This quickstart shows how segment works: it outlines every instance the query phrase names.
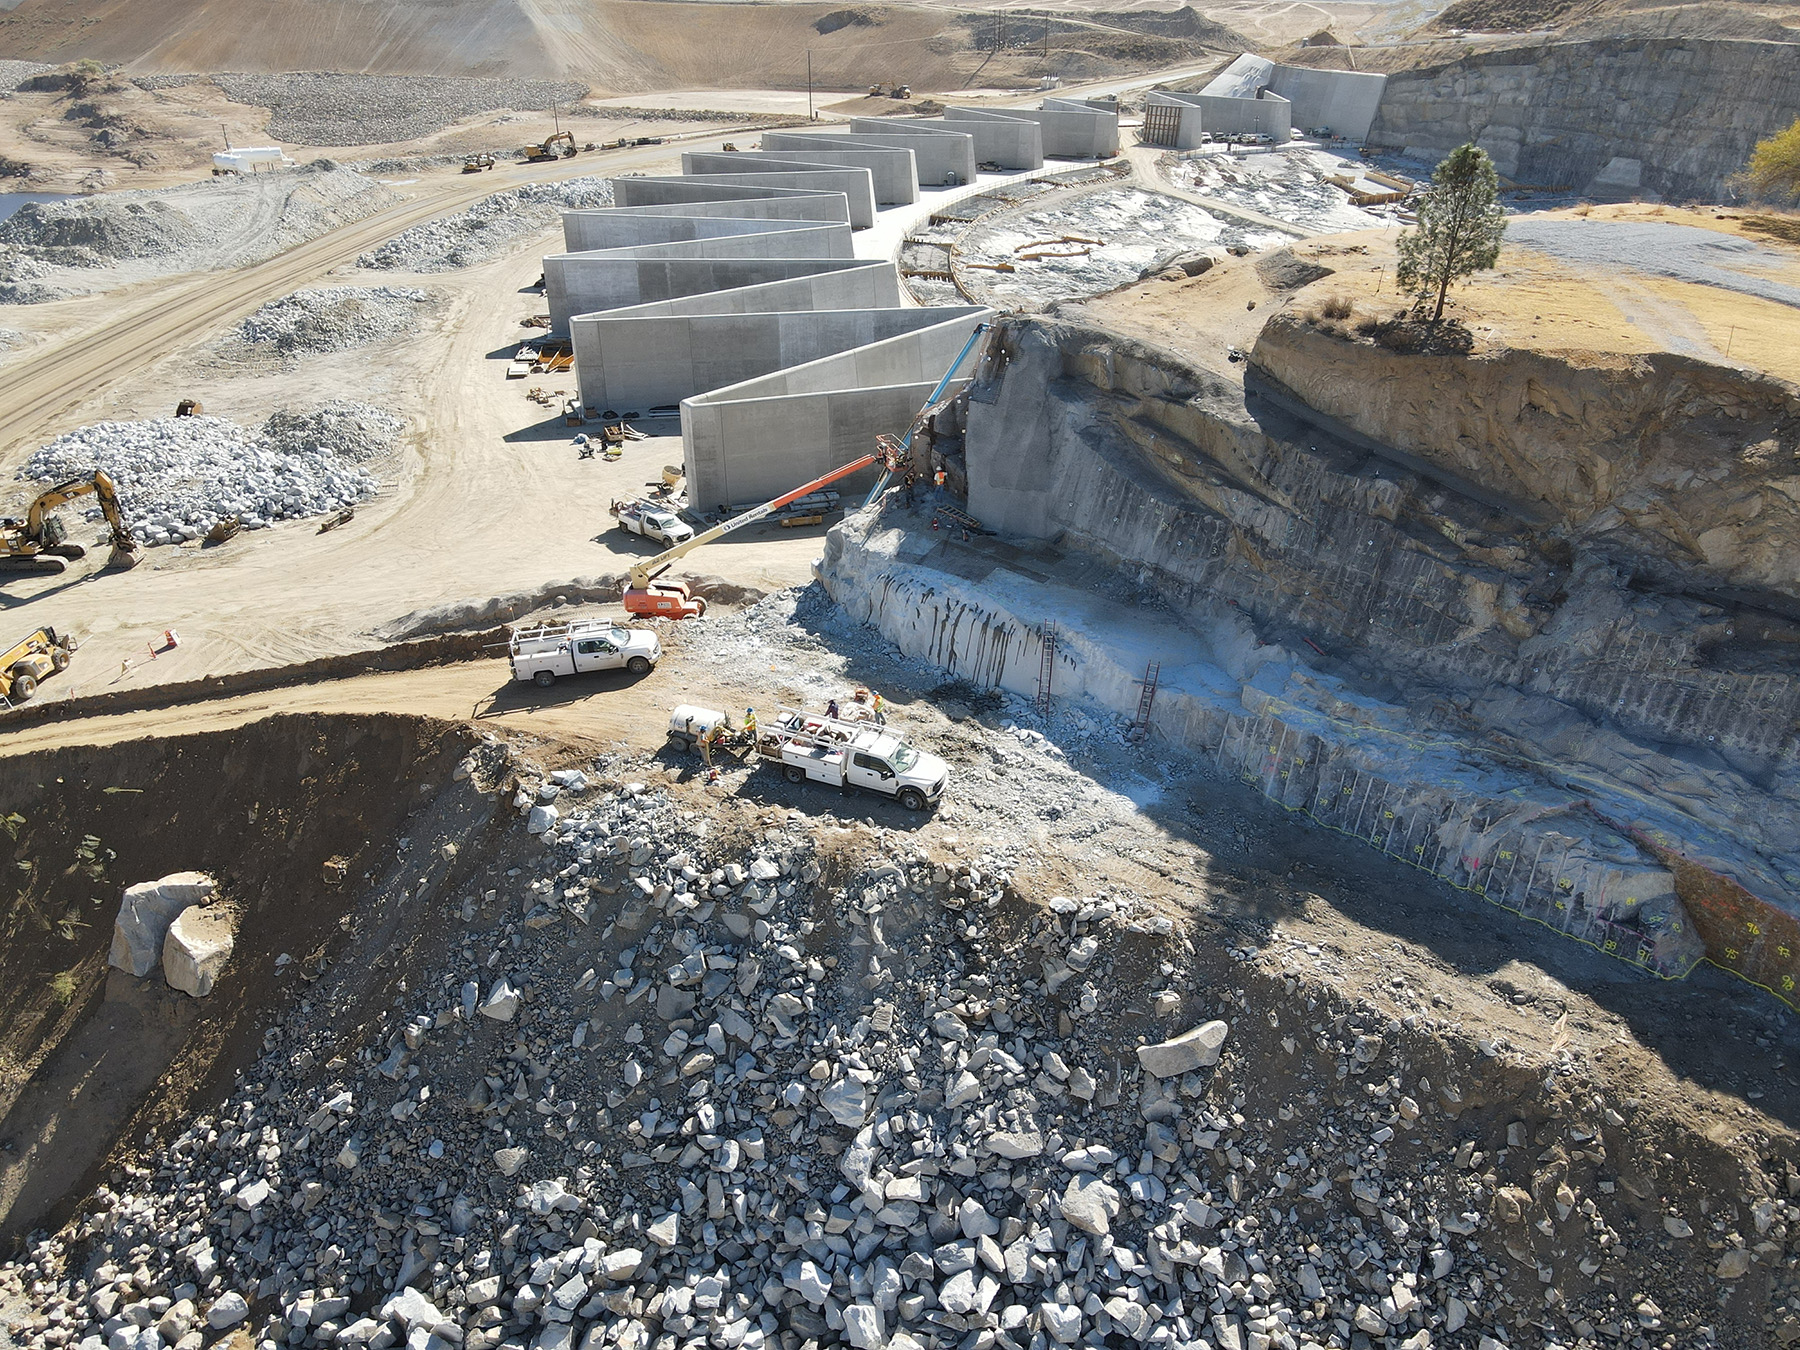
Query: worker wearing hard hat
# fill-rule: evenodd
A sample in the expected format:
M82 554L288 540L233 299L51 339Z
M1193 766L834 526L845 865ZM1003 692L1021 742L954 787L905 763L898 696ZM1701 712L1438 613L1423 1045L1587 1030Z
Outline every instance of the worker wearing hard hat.
M754 707L748 707L746 711L743 724L744 742L754 749L757 741L758 725Z

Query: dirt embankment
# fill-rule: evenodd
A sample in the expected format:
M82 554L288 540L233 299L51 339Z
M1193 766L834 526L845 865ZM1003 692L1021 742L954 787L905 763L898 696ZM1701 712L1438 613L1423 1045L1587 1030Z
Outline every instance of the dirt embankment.
M232 731L102 748L76 747L0 760L0 855L13 885L1 911L0 974L11 994L0 1014L0 1129L8 1147L0 1166L0 1229L8 1238L61 1217L64 1198L91 1184L115 1141L158 1121L183 1118L199 1093L213 1092L260 1049L260 1037L288 993L317 977L339 931L388 877L416 811L431 807L473 738L467 731L409 717L277 717ZM108 968L107 955L122 887L183 870L211 871L243 915L227 975L205 1002Z

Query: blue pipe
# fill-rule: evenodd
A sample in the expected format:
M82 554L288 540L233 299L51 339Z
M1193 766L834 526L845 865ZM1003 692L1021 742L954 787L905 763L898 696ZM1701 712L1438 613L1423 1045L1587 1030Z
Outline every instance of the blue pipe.
M958 369L974 347L981 335L990 329L992 325L984 322L977 325L945 374L923 404L921 408L929 408L940 398L954 378ZM863 503L865 508L873 504L887 487L892 476L892 469L884 471ZM903 452L910 449L910 443L920 422L916 417L899 443Z

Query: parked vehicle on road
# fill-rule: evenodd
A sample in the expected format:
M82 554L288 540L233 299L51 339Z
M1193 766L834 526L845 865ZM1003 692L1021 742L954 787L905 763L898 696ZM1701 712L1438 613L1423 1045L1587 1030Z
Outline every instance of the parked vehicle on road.
M662 653L659 637L651 630L627 628L603 620L520 629L514 632L509 644L511 666L514 678L548 688L560 677L586 672L622 668L637 676L647 674L660 660Z

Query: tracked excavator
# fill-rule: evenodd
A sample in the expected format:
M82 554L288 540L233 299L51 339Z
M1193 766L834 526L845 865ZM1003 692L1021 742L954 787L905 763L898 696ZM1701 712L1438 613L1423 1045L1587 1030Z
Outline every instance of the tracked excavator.
M105 568L121 571L136 566L144 554L124 521L113 479L103 471L95 470L92 474L68 480L48 490L32 502L24 519L0 518L0 573L61 574L68 560L84 557L87 550L83 545L68 540L68 526L54 512L60 506L91 494L96 496L111 533L111 554Z

